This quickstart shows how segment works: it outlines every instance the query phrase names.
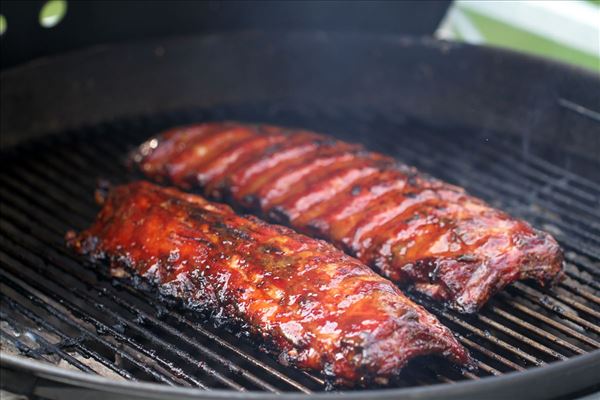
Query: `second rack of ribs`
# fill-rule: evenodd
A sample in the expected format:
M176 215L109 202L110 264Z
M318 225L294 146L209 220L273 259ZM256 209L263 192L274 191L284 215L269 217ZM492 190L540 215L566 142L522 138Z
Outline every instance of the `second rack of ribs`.
M518 279L534 279L543 285L553 282L561 273L563 260L560 248L552 237L466 193L460 188L430 177L387 156L367 151L359 145L350 144L311 132L264 125L251 125L229 122L217 122L174 128L142 144L132 157L144 174L158 181L170 182L184 189L202 190L204 194L214 199L227 201L239 209L256 211L272 221L288 225L303 233L326 239L400 285L409 286L462 312L475 312L495 293Z

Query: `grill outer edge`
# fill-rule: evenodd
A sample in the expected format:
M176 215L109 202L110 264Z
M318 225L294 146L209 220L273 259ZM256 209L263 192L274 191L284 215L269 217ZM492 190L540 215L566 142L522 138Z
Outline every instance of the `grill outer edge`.
M214 390L208 391L191 388L171 387L154 383L126 382L112 381L106 378L58 368L36 361L10 355L0 352L1 370L4 375L1 386L5 389L52 399L79 399L85 394L86 399L105 399L108 392L114 400L150 398L155 399L172 399L174 395L179 399L245 399L258 400L281 399L285 400L306 399L322 400L347 399L351 400L366 399L401 399L428 400L443 398L447 400L456 400L474 397L486 392L486 399L490 400L511 398L515 399L524 398L533 400L559 396L589 388L589 382L598 381L596 385L600 386L600 382L594 373L600 369L600 349L592 352L540 368L535 368L522 372L512 372L496 377L489 377L478 380L454 384L442 384L415 388L371 390L347 393L343 392L307 395L299 394L270 394L262 392L252 392L238 393L225 390ZM33 374L38 379L30 379ZM564 381L569 381L569 385L565 385ZM538 389L544 387L543 391Z

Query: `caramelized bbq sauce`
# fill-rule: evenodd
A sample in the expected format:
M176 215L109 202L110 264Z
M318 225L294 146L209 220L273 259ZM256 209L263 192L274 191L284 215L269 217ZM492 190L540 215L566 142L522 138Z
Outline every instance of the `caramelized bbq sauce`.
M180 128L179 133L169 133L158 138L158 147L139 158L141 168L151 178L170 181L184 188L192 187L203 188L205 183L198 179L179 183L179 174L170 172L172 163L186 171L187 176L193 176L197 171L227 155L215 146L211 151L211 162L198 156L181 164L181 156L173 152L173 157L165 156L174 146L170 143L191 140L188 131L209 131L215 139L226 136L243 147L246 137L270 135L283 137L281 145L254 148L242 164L231 163L220 172L221 180L205 191L206 195L227 200L237 207L255 210L275 221L287 224L302 232L326 239L398 283L413 288L462 312L475 312L495 293L515 280L531 278L543 285L555 280L561 275L563 259L561 250L553 238L465 193L462 189L429 177L386 156L365 151L362 147L305 131L297 131L265 125L247 125L232 123L209 123ZM342 175L351 170L347 181L340 182L333 179L336 173Z
M379 276L366 266L323 241L312 239L280 226L267 224L254 217L240 217L226 206L206 201L201 197L143 182L137 182L111 189L93 227L77 235L71 232L67 235L69 246L93 259L107 259L116 275L124 269L154 282L162 293L182 300L190 308L207 311L215 318L233 321L242 329L272 345L279 353L280 361L321 372L338 384L348 386L386 381L397 374L411 358L425 354L437 354L463 365L470 361L466 351L436 318L402 294L393 283Z

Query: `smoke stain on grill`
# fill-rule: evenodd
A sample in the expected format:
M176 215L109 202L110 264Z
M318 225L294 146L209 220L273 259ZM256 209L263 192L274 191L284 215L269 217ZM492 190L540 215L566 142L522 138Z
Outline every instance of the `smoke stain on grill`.
M432 304L416 295L411 295L447 324L478 360L478 372L462 371L436 359L415 360L396 379L381 387L412 386L452 382L520 370L600 349L600 320L594 312L600 312L600 221L596 212L600 204L600 186L540 161L529 153L523 158L521 143L495 138L493 132L482 132L493 146L474 140L472 132L446 132L416 124L400 116L390 121L379 114L339 112L299 111L293 108L254 105L179 112L111 122L28 143L3 154L4 171L0 175L0 196L3 216L0 226L1 334L3 352L11 348L35 358L81 370L87 368L115 379L134 379L186 386L274 392L296 391L307 392L332 389L324 379L282 365L234 326L214 326L203 313L183 310L166 296L157 295L150 284L138 278L123 282L109 278L108 271L75 258L62 245L65 232L91 221L97 209L92 194L100 177L114 184L140 177L123 166L129 151L148 136L171 126L207 120L238 119L302 127L327 132L341 139L362 142L367 148L393 155L403 162L450 182L463 184L466 189L515 215L556 233L566 252L568 280L559 284L561 290L544 291L527 284L513 285L490 302L479 315L466 317ZM240 236L245 232L232 232L223 227L225 233ZM38 341L24 340L24 331ZM39 337L50 344L42 347ZM264 248L273 253L279 249Z

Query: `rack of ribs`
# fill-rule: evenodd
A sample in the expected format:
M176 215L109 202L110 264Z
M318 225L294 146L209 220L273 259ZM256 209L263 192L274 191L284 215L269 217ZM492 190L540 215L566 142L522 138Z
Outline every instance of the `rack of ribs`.
M186 190L199 190L211 199L228 202L237 209L257 213L265 219L290 226L300 232L327 240L400 285L424 294L461 312L473 313L485 304L492 295L514 281L532 278L542 285L549 285L561 275L563 260L562 252L554 238L466 193L463 189L430 177L387 156L365 150L362 146L341 141L311 132L266 125L254 125L231 122L216 122L174 128L145 142L133 153L132 158L146 176L160 182L168 182Z
M199 196L141 181L112 188L103 200L103 207L92 227L78 234L72 231L67 234L67 244L77 252L95 261L107 262L114 277L139 276L154 284L161 294L178 299L186 307L211 317L257 339L279 355L280 362L321 373L337 385L348 386L384 383L398 374L408 361L420 355L440 355L462 366L471 364L469 355L448 329L426 310L409 299L391 282L330 244L297 233L286 227L268 224L255 217L238 216L229 206L210 202Z

